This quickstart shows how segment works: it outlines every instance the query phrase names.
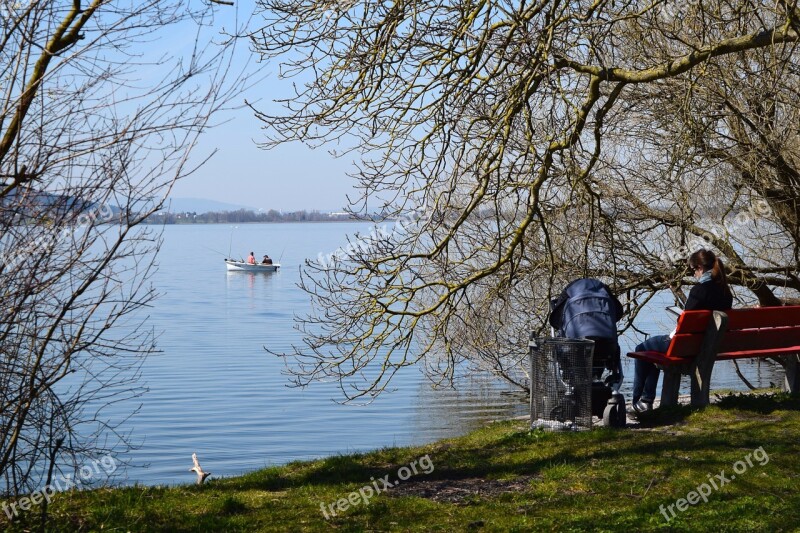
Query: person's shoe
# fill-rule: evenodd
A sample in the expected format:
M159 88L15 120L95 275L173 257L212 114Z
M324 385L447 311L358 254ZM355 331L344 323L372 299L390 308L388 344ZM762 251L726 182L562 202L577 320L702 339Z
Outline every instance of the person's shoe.
M636 413L641 413L652 410L653 406L653 401L641 400L633 403L632 406Z

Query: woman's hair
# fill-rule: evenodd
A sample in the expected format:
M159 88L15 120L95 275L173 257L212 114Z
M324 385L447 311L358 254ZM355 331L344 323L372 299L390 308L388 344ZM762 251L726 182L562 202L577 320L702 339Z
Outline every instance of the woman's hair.
M696 251L689 257L688 264L692 270L700 267L705 271L711 271L712 279L726 290L726 292L731 292L727 280L723 263L711 250L701 249Z

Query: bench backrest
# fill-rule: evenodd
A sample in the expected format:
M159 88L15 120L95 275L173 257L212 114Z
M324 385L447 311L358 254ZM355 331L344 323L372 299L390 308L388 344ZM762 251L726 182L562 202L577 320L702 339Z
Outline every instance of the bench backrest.
M727 311L728 319L728 326L719 347L717 358L729 358L755 356L766 351L775 350L779 352L795 349L800 353L800 306L782 306L745 309L735 309ZM711 311L685 311L679 318L676 334L673 338L666 356L672 358L695 357L700 352L711 315Z

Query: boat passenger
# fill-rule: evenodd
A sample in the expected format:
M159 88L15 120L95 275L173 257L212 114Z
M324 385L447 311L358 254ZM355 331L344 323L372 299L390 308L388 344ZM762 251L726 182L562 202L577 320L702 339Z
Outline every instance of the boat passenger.
M272 265L273 263L272 259L267 255L265 254L263 257L262 264L265 265Z
M256 260L254 254L255 253L251 251L247 261L248 264L254 265L256 264Z

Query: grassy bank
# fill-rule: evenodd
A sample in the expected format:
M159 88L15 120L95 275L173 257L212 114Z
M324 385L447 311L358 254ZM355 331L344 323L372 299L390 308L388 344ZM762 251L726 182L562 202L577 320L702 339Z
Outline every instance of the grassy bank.
M64 531L329 531L487 531L592 530L765 531L796 530L800 525L800 400L781 395L764 396L733 396L700 412L684 408L656 411L636 430L605 430L565 434L529 432L521 422L497 423L466 436L421 447L387 449L361 455L348 455L266 469L236 478L212 480L207 485L160 488L136 487L57 495L52 502L50 529ZM36 523L34 515L11 526L20 532ZM409 478L384 491L383 478L394 484L400 476Z

